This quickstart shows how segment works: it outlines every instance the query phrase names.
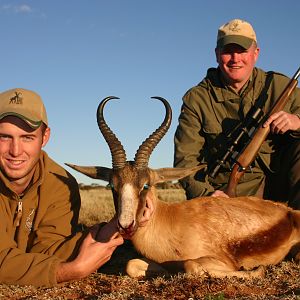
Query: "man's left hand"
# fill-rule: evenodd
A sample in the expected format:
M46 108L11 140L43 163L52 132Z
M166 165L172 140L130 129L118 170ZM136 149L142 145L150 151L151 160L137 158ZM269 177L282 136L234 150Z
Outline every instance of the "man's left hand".
M296 115L291 114L283 111L281 111L272 115L271 115L263 125L263 127L271 126L270 127L270 131L275 134L283 134L290 130L293 131L298 130L300 127L300 118Z

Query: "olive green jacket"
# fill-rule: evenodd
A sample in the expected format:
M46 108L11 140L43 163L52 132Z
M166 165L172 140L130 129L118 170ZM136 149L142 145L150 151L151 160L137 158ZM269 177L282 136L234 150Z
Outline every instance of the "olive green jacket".
M175 135L175 148L174 167L188 167L197 165L201 162L207 164L209 169L222 148L227 147L228 135L237 124L242 121L253 105L259 101L265 103L262 108L264 113L268 112L289 81L287 77L281 74L273 72L265 72L261 69L255 68L250 79L240 94L225 86L220 79L220 69L211 68L202 82L188 91L184 96L178 125ZM283 139L278 135L269 135L261 148L251 170L246 171L237 188L237 194L249 195L254 194L265 176L261 166L271 172L276 171L280 166L280 145ZM199 196L208 195L216 189L224 188L229 179L230 169L228 165L223 168L215 179L207 176L205 171L199 172L194 176L189 176L181 181L189 199ZM287 112L294 114L300 113L300 93L298 87L290 97L284 109ZM294 138L300 138L300 131L290 133Z
M0 233L0 283L13 284L31 284L37 286L52 286L56 284L56 270L58 263L71 259L75 256L80 240L84 235L80 232L76 233L80 204L80 196L77 182L70 174L48 157L46 153L42 152L32 183L21 198L13 192L7 179L0 171L0 218L1 222Z

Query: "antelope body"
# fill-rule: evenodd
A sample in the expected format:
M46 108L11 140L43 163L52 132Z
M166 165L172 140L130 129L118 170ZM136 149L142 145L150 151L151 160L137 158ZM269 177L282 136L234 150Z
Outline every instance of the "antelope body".
M297 250L300 244L300 212L292 209L282 204L253 197L224 198L220 197L203 197L177 203L167 203L158 199L154 184L182 178L194 173L205 166L199 166L191 168L174 168L152 169L148 167L148 161L151 153L167 131L171 122L171 108L165 99L158 97L153 97L162 101L166 109L166 116L160 127L147 138L138 149L134 161L126 161L126 155L122 145L105 122L103 115L103 109L106 103L116 97L107 97L98 106L97 117L99 127L110 148L112 159L113 168L97 167L83 167L67 164L72 168L91 177L108 181L111 185L121 234L130 239L137 250L146 258L128 261L127 273L133 277L182 271L189 273L208 274L218 277L230 276L247 277L259 277L264 275L264 266L280 263L292 250L298 260ZM145 224L145 215L149 210L153 213Z

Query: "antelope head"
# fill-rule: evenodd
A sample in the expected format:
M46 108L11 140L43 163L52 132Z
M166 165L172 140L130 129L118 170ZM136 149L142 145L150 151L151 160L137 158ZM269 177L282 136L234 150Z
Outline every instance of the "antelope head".
M148 164L151 153L169 129L172 117L172 111L168 101L161 97L151 97L160 101L164 104L166 112L165 117L161 125L141 144L136 153L133 161L127 161L125 151L121 143L104 120L103 111L104 107L108 101L119 98L113 96L109 96L101 101L97 110L97 120L99 128L110 149L112 160L112 168L96 166L91 167L66 164L70 167L92 178L99 179L109 182L112 190L115 207L118 219L119 228L121 233L127 236L132 236L138 227L147 205L146 196L150 188L161 182L176 180L185 177L194 173L204 166L199 166L191 168L170 168L152 169L148 167Z

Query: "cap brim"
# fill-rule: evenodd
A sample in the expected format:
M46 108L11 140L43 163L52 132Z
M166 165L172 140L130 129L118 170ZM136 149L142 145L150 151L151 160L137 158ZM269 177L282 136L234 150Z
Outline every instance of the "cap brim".
M43 123L40 119L40 121L34 121L20 114L12 112L7 112L0 115L0 120L1 120L7 116L13 116L17 117L21 119L33 129L38 129L41 125Z
M249 49L252 44L254 41L253 39L238 35L230 35L220 38L217 42L217 48L222 48L227 45L230 44L236 44L244 48L245 49Z

